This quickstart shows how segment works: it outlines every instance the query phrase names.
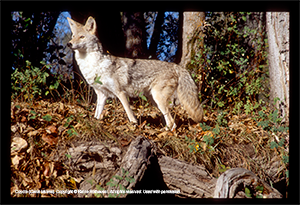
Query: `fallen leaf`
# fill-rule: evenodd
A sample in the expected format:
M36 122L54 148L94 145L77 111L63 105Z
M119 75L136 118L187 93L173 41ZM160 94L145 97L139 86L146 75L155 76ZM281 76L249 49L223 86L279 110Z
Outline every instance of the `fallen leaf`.
M123 147L129 145L131 141L130 139L129 142L126 138L122 138L120 141L120 142Z
M45 168L44 173L43 171L44 176L49 176L49 174L50 168L49 163L46 162L44 166Z
M19 163L22 158L23 157L19 157L18 155L14 155L16 156L12 158L12 164L14 165L15 169L19 169L18 168Z
M23 117L22 115L21 122L23 122L27 121L27 119L24 115Z
M57 134L57 128L53 125L51 125L47 127L46 130L47 133L51 134L54 133L52 134Z
M27 133L27 136L30 137L35 136L41 131L37 130L33 130L35 131L31 131Z
M47 134L44 133L42 136L42 140L44 141L50 145L52 145L57 144L58 140L58 138L51 135Z
M158 138L166 136L169 132L170 131L165 131L157 135L157 137L160 137Z
M21 151L23 149L27 148L28 144L27 141L20 137L14 137L11 144L11 154L14 155Z

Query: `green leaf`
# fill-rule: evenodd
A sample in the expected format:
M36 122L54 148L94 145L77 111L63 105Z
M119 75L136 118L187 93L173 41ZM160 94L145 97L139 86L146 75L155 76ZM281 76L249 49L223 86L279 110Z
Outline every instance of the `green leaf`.
M52 116L48 114L42 117L42 118L47 121L50 122L52 120Z
M283 161L285 164L289 163L289 156L283 156L282 159L283 157Z
M37 113L33 110L31 110L30 113L36 115Z
M94 82L99 83L100 85L104 84L100 81L101 76L98 77L96 73L96 79L95 77Z
M40 61L40 64L45 65L47 63L44 61Z
M257 190L262 192L264 188L263 186L257 186L256 189Z
M284 173L286 174L286 178L289 178L289 170L288 170Z
M119 180L122 180L123 178L123 177L117 175L113 176L113 177Z
M246 186L245 189L245 193L247 197L251 197L251 192L250 191Z
M273 141L270 143L270 147L271 149L278 148L278 144L275 142Z
M65 154L67 158L71 158L72 156L68 154Z
M204 123L200 123L200 127L201 127L203 131L208 131L212 128L209 126Z
M141 92L140 91L139 96L142 100L147 101L147 99L143 94L143 92Z

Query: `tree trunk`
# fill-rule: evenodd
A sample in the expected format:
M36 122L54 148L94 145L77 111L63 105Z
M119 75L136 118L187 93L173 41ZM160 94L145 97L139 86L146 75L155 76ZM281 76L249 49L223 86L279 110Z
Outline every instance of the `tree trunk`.
M144 21L143 12L124 12L123 15L123 30L126 41L125 45L126 49L126 53L125 55L126 57L135 58L145 58L145 51L147 50L146 39L145 23Z
M200 51L200 48L203 47L203 43L204 45L203 39L200 39L200 42L198 42L199 37L202 36L202 28L204 24L205 20L205 12L183 12L183 16L182 35L182 55L180 65L184 67L185 68L187 68L195 54Z
M269 52L268 59L269 63L270 85L270 104L273 104L275 98L279 98L281 100L276 102L276 108L280 110L281 114L281 117L285 117L286 122L289 118L289 56L289 12L267 12L266 15L268 41L269 45Z
M162 25L164 22L164 12L160 11L156 13L158 14L157 15L154 24L153 34L152 35L149 48L149 55L150 55L152 59L158 59L157 56L157 48L160 38L160 34L162 30Z

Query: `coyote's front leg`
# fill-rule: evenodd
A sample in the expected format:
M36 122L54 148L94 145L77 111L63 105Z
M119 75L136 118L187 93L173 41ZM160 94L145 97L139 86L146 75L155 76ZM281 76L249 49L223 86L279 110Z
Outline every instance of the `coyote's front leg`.
M104 93L99 90L94 89L96 90L95 91L97 95L97 101L95 115L94 117L98 119L100 119L100 116L102 119L101 114L102 113L105 103L105 102L107 98L107 97Z
M131 122L137 123L137 120L135 116L134 116L132 111L129 105L129 103L124 92L120 91L122 92L119 92L117 96L121 102L126 112L128 117Z

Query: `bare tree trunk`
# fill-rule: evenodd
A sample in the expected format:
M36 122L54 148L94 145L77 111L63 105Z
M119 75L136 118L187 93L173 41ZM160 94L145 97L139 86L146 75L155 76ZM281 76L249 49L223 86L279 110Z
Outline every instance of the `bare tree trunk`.
M147 49L146 41L146 37L145 24L143 16L143 12L124 12L123 15L123 30L126 41L126 52L125 56L127 57L134 58L145 58L145 52Z
M270 86L270 103L273 104L275 98L277 97L281 100L276 103L276 107L281 111L281 117L285 116L285 120L289 120L289 12L267 12L266 15L267 29L269 48L269 54L268 58L269 62Z
M160 11L161 12L157 12L156 21L155 19L153 33L152 35L150 44L149 49L149 55L153 56L152 57L152 59L157 59L157 46L159 42L160 38L160 34L162 30L162 25L164 22L164 12Z
M203 45L203 40L200 39L200 45L197 41L201 35L202 31L202 26L204 25L205 17L205 13L203 12L185 12L184 11L183 16L182 47L182 55L180 65L186 68L191 61L191 59L199 50Z

